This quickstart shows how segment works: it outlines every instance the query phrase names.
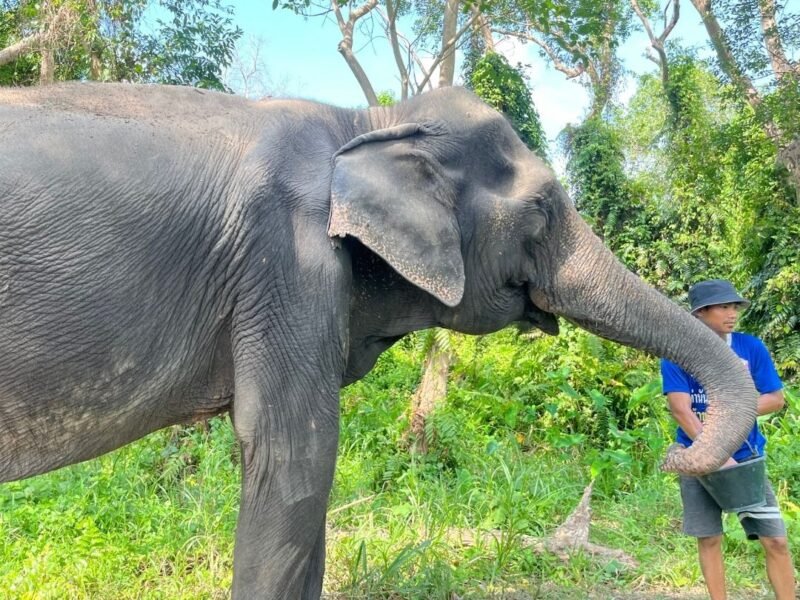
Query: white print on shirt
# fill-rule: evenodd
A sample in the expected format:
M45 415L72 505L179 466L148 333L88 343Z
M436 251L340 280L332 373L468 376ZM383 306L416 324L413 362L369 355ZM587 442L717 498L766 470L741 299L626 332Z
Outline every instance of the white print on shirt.
M708 403L708 399L706 394L704 388L700 387L697 391L690 394L692 411L697 416L701 423L703 423L706 415L705 410Z

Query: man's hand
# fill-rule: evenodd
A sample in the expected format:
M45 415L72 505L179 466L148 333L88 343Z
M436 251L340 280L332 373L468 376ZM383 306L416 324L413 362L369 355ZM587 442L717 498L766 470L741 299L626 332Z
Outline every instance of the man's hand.
M738 463L731 456L720 468L720 470L732 467L737 465Z

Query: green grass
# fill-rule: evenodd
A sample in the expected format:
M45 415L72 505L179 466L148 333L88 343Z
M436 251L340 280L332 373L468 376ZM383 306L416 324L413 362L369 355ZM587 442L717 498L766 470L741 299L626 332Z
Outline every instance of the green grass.
M0 598L224 598L231 579L233 536L238 500L239 470L234 463L232 430L224 419L214 420L208 435L199 429L164 430L101 458L38 477L3 485L0 491Z
M505 332L488 340L455 340L458 356L447 404L438 410L428 428L433 440L427 456L409 455L407 403L419 377L420 351L412 339L383 356L373 375L343 392L340 452L329 512L326 594L336 599L459 598L703 598L694 542L680 533L680 503L676 478L659 472L657 466L672 429L650 377L635 376L653 366L575 337L547 343L574 345L584 354L579 371L555 356L562 348L536 343L524 349ZM0 487L0 598L138 599L227 598L231 579L233 541L240 481L237 446L227 417L213 419L208 426L166 429L99 459ZM567 561L531 550L522 541L548 535L574 509L591 477L596 478L590 541L630 553L640 564L635 570L578 553ZM799 422L793 410L765 422L770 444L770 466L793 540L800 534ZM759 544L746 542L733 518L727 522L726 559L732 598L769 598ZM473 532L475 542L464 545L453 537L456 530ZM557 368L535 371L537 361ZM796 394L789 394L794 409L800 408Z

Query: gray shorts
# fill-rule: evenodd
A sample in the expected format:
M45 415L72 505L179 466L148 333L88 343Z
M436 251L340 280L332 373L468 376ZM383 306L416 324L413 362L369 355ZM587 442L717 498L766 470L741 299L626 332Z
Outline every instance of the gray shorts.
M723 534L722 511L716 502L695 477L680 476L680 485L683 508L683 532L687 535L700 538L717 536ZM786 537L786 528L778 506L770 481L765 478L765 489L766 505L738 513L739 520L749 540L756 540L760 537Z

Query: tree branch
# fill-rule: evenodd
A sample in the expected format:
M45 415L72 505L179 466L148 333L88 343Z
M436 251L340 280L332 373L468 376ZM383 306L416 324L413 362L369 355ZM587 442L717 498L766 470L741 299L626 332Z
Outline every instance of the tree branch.
M407 81L407 89L402 97L407 98L409 92L417 87L417 81L412 66L413 62L423 74L427 75L428 71L419 55L414 51L413 47L416 41L412 42L401 33L395 30L397 41L397 48L399 52L401 46L408 56L404 62L402 55L394 57L398 63L399 70L406 73ZM388 32L389 22L389 17L378 7L376 10L383 20ZM429 80L428 87L434 89ZM413 77L414 81L413 86L411 81Z
M445 45L440 53L434 61L424 79L418 86L417 93L421 92L423 87L428 83L433 72L440 63L446 58L446 54L452 49L453 49L456 43L473 24L476 20L480 13L473 15L467 22Z
M390 42L395 60L401 79L401 100L405 100L408 96L409 79L409 75L401 54L396 24L397 13L394 5L393 0L386 0L386 5L387 15L384 16L380 9L378 12L385 18Z
M566 75L568 80L575 78L586 72L586 67L580 63L574 67L569 67L562 61L551 47L544 41L530 34L519 32L512 32L504 30L492 29L493 32L502 35L510 36L532 42L541 48L551 60L555 68Z
M481 34L485 47L486 52L495 52L495 47L488 18L482 13L481 13L479 5L476 3L471 6L472 13L477 16L476 24L477 28Z
M334 0L331 3L332 9L335 15L340 30L344 35L348 27L348 23L344 19L338 2Z
M690 0L700 15L716 53L722 70L731 80L736 88L738 88L752 108L757 111L762 102L761 96L750 79L742 70L736 61L728 45L721 27L711 9L711 0ZM762 126L766 134L776 145L780 147L781 131L773 121L762 122Z
M762 99L752 82L742 71L736 61L728 45L721 27L711 9L711 0L691 0L692 4L696 8L702 19L723 71L741 91L749 103L755 108L761 104Z
M13 62L22 55L32 51L40 51L45 44L52 43L69 32L72 22L70 8L65 4L55 12L50 14L46 19L42 30L0 50L0 66Z
M778 81L782 83L789 74L800 75L800 62L793 67L787 58L783 48L782 42L775 18L775 4L774 0L760 0L758 3L760 9L761 19L761 26L764 37L765 45L769 56L773 71Z
M658 39L663 44L671 33L677 23L679 19L680 9L679 0L674 0L673 7L673 13L670 21ZM666 12L668 9L669 3L665 7L665 11L664 18L666 23Z
M648 52L647 57L654 62L659 65L662 79L662 83L665 88L668 84L669 76L669 70L668 61L664 46L664 43L674 28L678 21L680 9L679 0L674 0L672 15L670 21L660 35L656 37L651 27L649 20L640 7L638 0L630 0L631 6L641 21L650 40L651 47L657 52L657 58L652 55ZM666 11L669 10L669 2L665 8L665 22L666 20Z
M0 66L7 64L15 60L22 55L37 48L41 43L45 36L44 32L40 32L24 38L18 42L0 50Z
M369 0L359 7L350 12L348 20L344 20L338 0L331 0L331 4L341 31L343 38L338 45L338 50L345 60L354 75L370 106L375 106L379 104L375 91L369 79L352 50L354 26L357 20L367 14L377 6L378 0Z

